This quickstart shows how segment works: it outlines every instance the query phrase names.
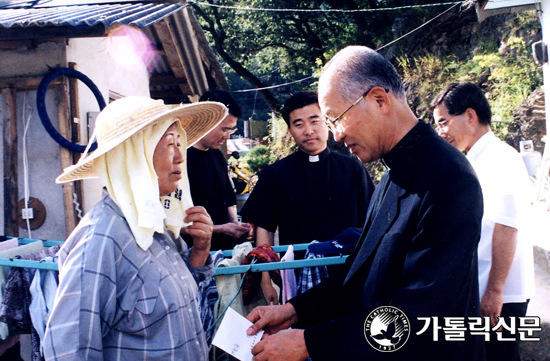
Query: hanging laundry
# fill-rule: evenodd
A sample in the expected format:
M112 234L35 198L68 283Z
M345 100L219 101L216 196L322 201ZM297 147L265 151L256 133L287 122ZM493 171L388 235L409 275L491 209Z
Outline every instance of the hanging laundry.
M13 258L19 256L30 254L41 251L44 248L43 243L38 241L27 244L26 245L18 246L18 241L16 238L15 247L1 251L0 252L0 258ZM10 271L11 267L0 267L0 299L2 301L5 287L6 280ZM7 339L9 336L9 332L8 325L4 322L0 322L0 339L3 340ZM10 242L10 246L15 244L10 240L4 242Z
M8 249L0 252L0 258L13 258L17 256L29 255L40 251L44 249L42 242L38 241L19 246L15 248Z
M9 329L10 335L23 334L31 334L31 340L32 352L31 356L33 361L43 360L40 354L40 339L32 324L29 309L31 302L30 286L35 273L36 269L29 268L11 267L7 280L2 301L0 308L0 321L7 323ZM48 257L54 257L61 245L57 245L52 247L42 249L41 251L30 254L19 256L21 259L41 261Z
M353 252L362 232L361 228L350 227L337 235L333 240L322 242L313 242L308 246L308 250L310 253L327 256L344 255L348 255Z
M297 295L297 286L296 277L295 273L293 269L281 269L282 287L282 304L286 303L290 299ZM285 255L281 258L281 262L294 261L294 249L293 245L289 245Z
M328 271L326 266L321 266L319 267L310 267L302 268L299 278L297 294L301 294L318 284L323 280L328 277ZM324 258L323 256L309 252L309 246L306 252L305 259L311 259ZM309 244L311 245L317 243L319 241L314 241Z
M236 297L232 304L231 302L235 296L239 291L241 280L241 275L237 274L232 275L224 275L216 277L216 283L219 295L219 300L215 307L214 315L217 319L220 314L231 303L231 307L240 314L244 316L242 297ZM218 267L238 266L243 262L247 254L252 250L252 246L250 242L245 242L235 246L233 250L231 259L226 259L219 263Z
M52 310L58 285L58 272L49 270L37 269L37 270L30 286L31 299L32 299L31 303L29 307L29 311L33 326L39 336L40 346L40 354L43 358L43 341L49 313ZM47 257L42 261L47 262L56 262L56 257Z
M0 251L2 251L18 247L19 243L17 238L11 238L7 239L0 241Z
M260 289L262 274L261 272L250 272L245 274L245 278L243 284L243 304L248 305L254 300ZM274 251L270 245L264 243L264 245L257 247L248 254L242 264L244 265L252 263L252 260L256 259L256 263L280 262L280 258ZM279 270L268 271L273 282L281 289L282 287L282 280Z

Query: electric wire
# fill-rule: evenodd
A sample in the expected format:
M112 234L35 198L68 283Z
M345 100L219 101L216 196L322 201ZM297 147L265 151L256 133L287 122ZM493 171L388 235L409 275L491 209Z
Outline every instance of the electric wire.
M442 16L462 3L456 3L456 4L450 7L446 10L440 14L429 20L418 27L400 37L381 47L375 50L378 51L396 42L397 42L413 33L432 22L433 21Z
M398 10L430 7L461 4L463 2L451 2L428 4L415 5L387 8L365 9L354 9L350 10L342 9L281 9L259 8L236 6L220 5L197 1L193 2L188 2L189 5L196 5L219 8L223 9L252 11L275 12L296 12L294 13L303 12L321 12L325 13L327 12L350 13L365 12L388 11L393 11Z
M23 212L23 209L28 209L30 189L29 188L29 180L27 144L27 134L29 127L30 121L33 113L33 109L27 102L27 92L24 92L23 111L24 130L23 137L23 167L24 189L24 206L21 212ZM28 238L32 238L30 223L28 216L26 220L28 234ZM28 108L30 111L27 117L27 112Z
M276 88L281 87L292 84L302 82L306 80L314 78L314 76L308 76L310 77L303 78L298 80L285 83L276 85L259 88L255 88L249 89L232 91L235 93L239 93L263 90Z
M73 191L73 198L72 202L75 206L75 210L77 211L77 215L79 219L82 219L83 215L83 213L80 207L80 203L78 201L78 196L75 190L74 182L71 182L71 184Z

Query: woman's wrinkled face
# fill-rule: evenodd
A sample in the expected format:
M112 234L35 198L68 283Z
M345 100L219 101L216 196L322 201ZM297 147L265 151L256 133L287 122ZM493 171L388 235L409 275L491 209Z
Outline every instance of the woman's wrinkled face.
M169 127L160 140L155 149L153 156L153 163L154 169L158 178L160 196L166 196L177 189L179 180L182 178L182 174L181 165L184 159L180 147L180 136L175 123Z

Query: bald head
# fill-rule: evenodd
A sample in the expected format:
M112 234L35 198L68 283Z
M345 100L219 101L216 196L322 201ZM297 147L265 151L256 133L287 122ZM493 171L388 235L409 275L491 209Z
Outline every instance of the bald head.
M335 140L344 142L346 146L364 162L379 159L389 152L409 130L417 124L418 120L407 104L403 85L399 76L390 62L373 50L363 46L350 46L337 53L325 67L319 81L319 103L322 114L331 121Z
M400 100L405 101L405 91L400 77L395 69L389 61L375 51L367 47L361 46L348 46L337 53L325 66L320 78L320 88L322 82L328 78L336 77L339 81L340 85L336 90L341 98L351 101L359 96L368 89L377 86L381 87L390 91Z

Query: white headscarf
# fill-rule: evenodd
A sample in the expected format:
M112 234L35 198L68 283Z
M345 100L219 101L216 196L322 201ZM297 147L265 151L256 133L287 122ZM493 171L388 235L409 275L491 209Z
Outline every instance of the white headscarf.
M138 245L144 250L148 249L152 243L154 232L164 233L164 225L178 237L181 227L187 226L183 221L186 209L193 206L191 198L187 172L186 157L187 139L185 131L177 120L173 118L151 126L135 134L116 147L94 161L93 170L105 183L110 195L120 208L129 225ZM167 196L159 197L159 188L158 179L153 164L153 155L156 147L165 132L175 121L180 135L180 149L183 155L182 176L177 190Z

